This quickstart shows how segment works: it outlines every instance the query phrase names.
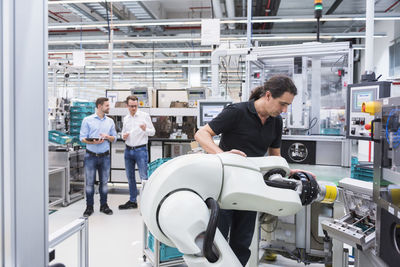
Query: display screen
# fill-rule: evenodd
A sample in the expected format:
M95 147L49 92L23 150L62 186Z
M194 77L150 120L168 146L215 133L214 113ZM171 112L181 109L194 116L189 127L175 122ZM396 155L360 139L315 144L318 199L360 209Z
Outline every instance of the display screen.
M208 123L213 119L223 110L224 106L218 105L220 106L217 105L213 106L207 106L203 107L203 115L202 113L203 123L206 124Z
M199 105L199 110L200 112L198 120L198 126L200 127L204 126L218 116L219 113L228 105L232 103L233 102L227 101L216 101L214 102L200 102Z
M366 89L354 90L353 88L352 95L352 112L361 112L362 104L363 102L367 102L375 100L376 96L376 88L372 88L370 89Z
M205 97L204 91L189 91L188 94L188 100L195 100L204 99Z

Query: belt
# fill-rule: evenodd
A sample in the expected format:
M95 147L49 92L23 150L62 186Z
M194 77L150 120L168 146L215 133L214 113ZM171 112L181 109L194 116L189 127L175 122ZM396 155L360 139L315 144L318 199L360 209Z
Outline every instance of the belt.
M99 157L106 156L110 154L109 151L107 151L103 153L95 153L91 151L87 150L86 151L87 153L93 156Z
M132 150L134 150L140 148L148 146L145 144L142 145L136 146L130 146L126 145L126 148Z

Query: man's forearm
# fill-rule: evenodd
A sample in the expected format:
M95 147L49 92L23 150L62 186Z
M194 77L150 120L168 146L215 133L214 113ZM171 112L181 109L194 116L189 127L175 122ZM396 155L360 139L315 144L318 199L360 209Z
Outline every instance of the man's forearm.
M195 139L206 152L212 154L222 153L223 151L222 149L217 146L214 142L212 137L209 133L205 131L200 130L196 133L195 138Z

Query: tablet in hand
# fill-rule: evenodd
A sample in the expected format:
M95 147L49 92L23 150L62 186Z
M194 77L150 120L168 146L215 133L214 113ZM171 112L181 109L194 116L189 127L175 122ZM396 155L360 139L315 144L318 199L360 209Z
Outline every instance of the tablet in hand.
M99 141L101 139L97 138L86 138L86 140L91 142L95 141Z

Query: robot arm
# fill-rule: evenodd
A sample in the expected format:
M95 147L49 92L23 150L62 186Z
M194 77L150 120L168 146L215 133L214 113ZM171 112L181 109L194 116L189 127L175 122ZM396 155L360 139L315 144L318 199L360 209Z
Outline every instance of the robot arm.
M144 222L155 237L162 242L168 245L177 247L184 255L184 259L189 267L226 266L242 266L217 228L217 218L219 207L224 209L247 210L259 211L277 216L283 216L295 214L305 205L317 200L326 200L326 191L324 186L318 184L315 180L303 173L297 175L296 179L284 178L290 172L288 164L283 158L273 156L269 157L247 158L229 153L222 153L216 155L202 154L185 155L169 161L158 168L149 179L143 191L141 202L141 210Z

